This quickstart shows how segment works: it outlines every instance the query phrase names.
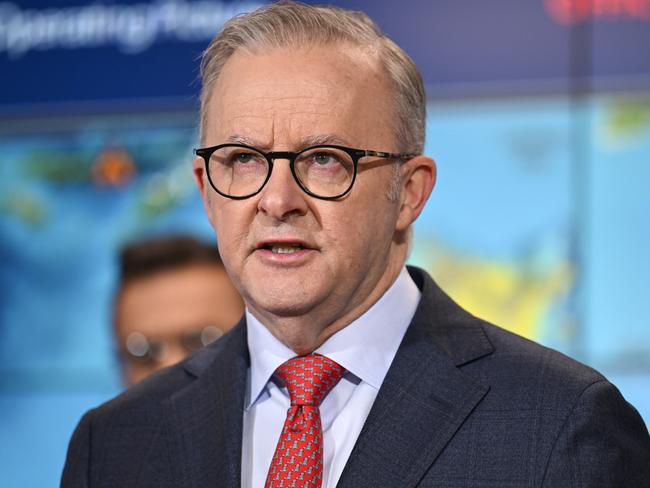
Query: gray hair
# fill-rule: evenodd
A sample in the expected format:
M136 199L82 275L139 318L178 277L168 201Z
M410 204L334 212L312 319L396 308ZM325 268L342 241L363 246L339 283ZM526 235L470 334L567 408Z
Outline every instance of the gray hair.
M376 55L381 67L387 75L395 95L395 138L399 151L419 153L423 151L425 133L426 99L422 78L414 62L397 44L381 32L379 28L366 14L331 6L312 6L291 1L281 1L230 19L209 45L203 55L201 65L202 88L201 95L201 141L204 141L207 116L207 107L215 84L224 65L237 49L253 49L322 44L348 43L368 50Z

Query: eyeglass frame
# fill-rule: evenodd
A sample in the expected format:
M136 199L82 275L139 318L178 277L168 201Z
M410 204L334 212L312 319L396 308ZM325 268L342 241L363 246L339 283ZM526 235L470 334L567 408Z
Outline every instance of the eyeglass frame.
M396 153L359 149L338 145L321 144L307 147L296 152L292 151L277 151L265 152L252 146L236 143L228 143L202 148L195 148L193 152L204 160L208 180L212 188L221 196L235 200L243 200L257 195L265 187L271 176L275 159L285 159L289 161L289 166L294 180L302 191L315 198L330 201L340 199L350 192L357 178L359 160L363 157L376 157L390 159L408 160L419 155L418 153ZM245 196L235 196L224 193L218 189L212 180L209 167L209 162L213 153L225 147L236 147L255 151L263 156L266 160L269 168L266 177L258 190ZM351 157L353 164L353 175L348 188L343 192L335 196L324 196L318 195L307 189L295 173L295 162L299 155L305 152L320 148L328 148L340 150L346 153Z
M161 356L159 350L164 350L169 347L169 343L174 343L181 344L187 354L192 353L220 339L225 332L223 328L211 324L198 328L188 329L179 334L175 334L174 339L161 338L157 336L150 336L138 331L133 331L128 334L126 342L118 346L117 350L117 354L121 362L129 362L135 364L157 364L164 360L165 356ZM146 344L147 348L142 354L134 353L129 346L129 340L135 336L141 336L141 340ZM206 341L203 336L207 332L212 330L216 331L212 338ZM197 338L201 344L197 346L191 344L192 340Z

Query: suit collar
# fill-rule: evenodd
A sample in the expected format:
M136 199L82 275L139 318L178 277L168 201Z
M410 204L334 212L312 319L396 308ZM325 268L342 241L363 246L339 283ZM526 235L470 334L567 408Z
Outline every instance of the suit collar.
M453 301L431 278L427 273L417 267L409 266L408 270L422 293L422 298L411 325L412 333L422 335L427 338L457 366L461 366L467 363L493 353L493 348L481 325L481 321L466 311Z
M482 328L479 320L464 311L442 292L426 273L416 268L408 268L411 275L422 292L422 298L414 317L375 401L337 486L341 487L380 486L414 487L418 483L471 412L487 393L489 387L462 372L459 366L490 354L493 349Z
M239 324L220 340L186 360L182 367L195 379L164 402L165 426L170 438L170 455L172 467L175 471L178 486L190 486L196 488L212 486L218 479L222 486L240 487L243 406L249 360L246 344L246 327L243 318Z
M249 366L250 360L246 343L246 334L247 336L245 316L243 316L235 326L219 340L208 346L202 349L197 353L187 358L182 365L187 372L196 377L200 377L205 372L212 373L215 363L228 361L230 364L247 367Z

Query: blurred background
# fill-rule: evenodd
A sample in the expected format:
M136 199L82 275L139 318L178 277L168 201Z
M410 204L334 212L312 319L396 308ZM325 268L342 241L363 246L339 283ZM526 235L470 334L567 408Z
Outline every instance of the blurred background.
M426 152L439 162L438 186L417 225L411 262L428 269L455 299L474 313L581 360L605 373L649 422L650 418L650 360L649 293L650 259L650 0L453 0L404 1L350 0L333 3L366 12L413 57L423 73L429 98ZM125 242L145 236L185 233L209 242L214 241L191 177L192 148L197 145L198 57L227 18L265 3L209 0L0 0L0 485L7 487L57 487L70 434L83 412L117 394L123 388L111 328L112 302L116 284L118 251Z

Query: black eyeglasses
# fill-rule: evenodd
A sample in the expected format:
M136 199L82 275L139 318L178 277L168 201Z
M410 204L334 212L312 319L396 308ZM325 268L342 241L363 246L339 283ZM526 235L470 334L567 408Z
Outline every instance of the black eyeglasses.
M261 191L270 178L273 167L273 161L277 159L288 159L293 177L298 185L304 192L313 197L326 200L334 200L345 196L351 189L356 178L359 159L366 156L406 160L418 155L414 153L404 153L400 154L351 148L335 145L324 145L312 146L297 152L282 151L278 152L263 152L255 148L241 144L224 144L210 147L195 149L194 153L204 159L209 183L216 192L225 197L233 199L245 199L253 196Z

